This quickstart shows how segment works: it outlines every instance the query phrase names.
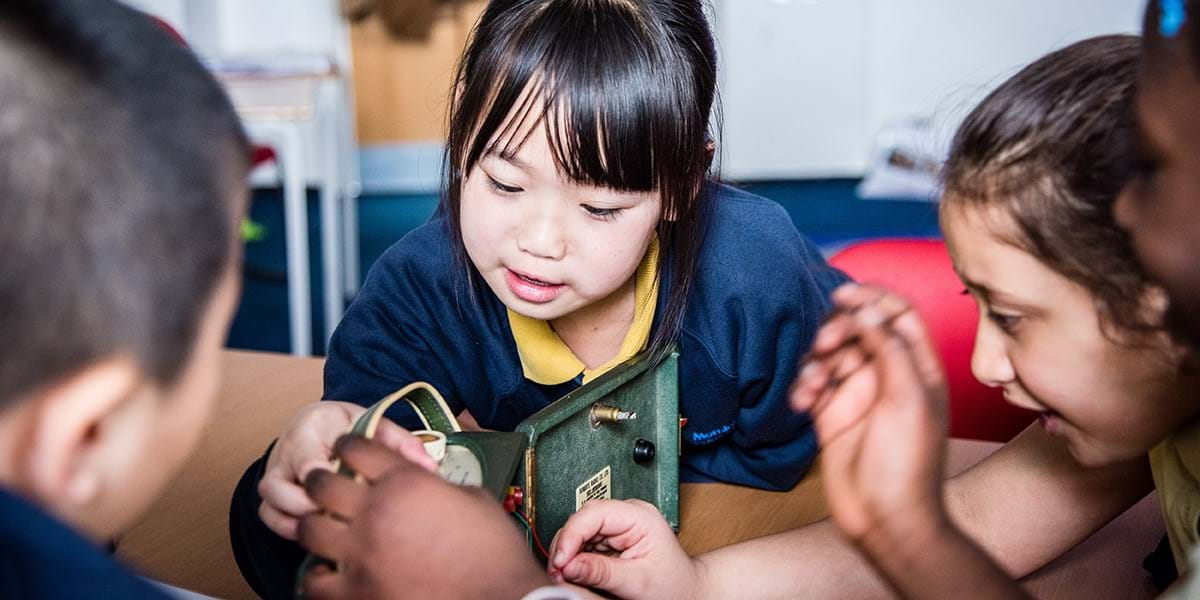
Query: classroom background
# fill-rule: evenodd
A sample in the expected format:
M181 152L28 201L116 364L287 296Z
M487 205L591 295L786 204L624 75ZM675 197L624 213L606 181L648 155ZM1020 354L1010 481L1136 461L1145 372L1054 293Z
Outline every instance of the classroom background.
M128 0L179 34L223 80L257 147L250 216L242 230L246 243L243 297L227 343L234 348L322 355L329 334L374 260L405 233L424 222L435 211L441 178L444 117L454 63L484 2L477 0ZM799 228L828 254L862 239L937 237L936 170L959 119L992 88L1026 63L1053 49L1095 34L1138 32L1143 0L708 0L720 50L719 177L783 204Z

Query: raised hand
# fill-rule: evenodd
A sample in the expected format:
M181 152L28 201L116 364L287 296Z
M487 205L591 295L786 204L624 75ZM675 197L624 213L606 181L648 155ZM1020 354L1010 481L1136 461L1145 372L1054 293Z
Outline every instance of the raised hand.
M942 368L922 323L906 300L879 289L852 285L839 289L834 296L838 313L819 331L810 357L791 393L793 409L811 412L822 446L823 480L833 516L841 529L852 539L859 542L879 528L905 526L907 520L945 521L941 490L947 431L946 385Z

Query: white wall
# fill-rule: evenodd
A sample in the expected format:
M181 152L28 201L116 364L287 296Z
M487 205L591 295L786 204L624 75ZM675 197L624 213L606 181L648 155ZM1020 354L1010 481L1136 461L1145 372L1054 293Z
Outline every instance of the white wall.
M1145 0L710 0L721 53L721 98L724 110L722 174L731 179L753 179L862 176L875 134L887 124L912 117L931 117L942 138L948 138L959 120L990 89L1025 64L1061 45L1100 33L1137 31ZM348 64L344 32L337 29L336 0L125 0L176 25L200 54L220 58L286 53L339 54L339 63Z
M165 19L181 31L198 53L207 57L221 58L289 54L330 55L341 52L338 24L337 0L123 0L127 3Z
M717 3L715 17L720 56L720 95L723 112L721 171L726 177L767 179L795 177L803 173L844 173L854 171L865 156L861 141L868 137L866 126L868 49L867 26L869 0L831 0L824 2L780 2L772 0L727 0Z
M965 112L994 86L1023 65L1060 46L1100 33L1133 32L1139 29L1143 0L746 0L715 0L724 72L724 176L737 179L861 176L876 131L887 123L913 116L931 117L947 137Z

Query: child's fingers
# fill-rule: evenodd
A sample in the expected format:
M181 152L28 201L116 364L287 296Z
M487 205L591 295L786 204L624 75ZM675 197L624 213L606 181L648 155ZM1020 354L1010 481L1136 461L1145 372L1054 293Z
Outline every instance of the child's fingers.
M945 385L941 362L925 327L919 316L908 300L896 294L868 288L861 288L848 291L847 296L853 295L854 300L867 301L857 306L852 314L854 323L842 325L841 335L848 339L853 339L860 335L862 327L874 327L885 325L900 335L912 351L912 358L915 362L924 384L928 387L939 387Z
M893 320L892 329L903 338L911 350L915 362L925 386L930 389L937 388L944 388L946 384L944 371L941 360L929 335L928 330L918 315L913 309Z
M840 352L825 363L828 374L825 386L817 395L817 400L813 405L811 411L814 416L826 408L829 401L836 393L842 384L846 380L855 372L864 366L866 359L865 353L854 344L843 348Z
M392 450L397 452L406 459L432 472L437 470L438 463L425 451L424 446L420 439L405 429L386 419L380 421L375 434L375 439Z
M884 289L873 285L866 285L850 283L845 284L834 291L831 297L834 303L840 310L853 311L860 307L877 301L879 297L887 293Z
M865 362L866 357L862 350L856 345L851 345L846 347L836 355L829 362L832 366L830 373L830 383L835 386L846 379L854 372L858 370Z
M423 473L427 472L423 467L410 461L378 442L353 434L346 434L337 440L334 450L336 455L342 459L344 465L369 482L373 482L391 471L406 469L418 469Z
M313 513L300 520L297 532L297 542L306 549L335 563L340 562L346 557L350 543L349 526L344 522L324 513Z
M599 554L579 554L561 570L561 575L564 580L577 585L604 590L610 590L615 587L613 573L618 570L620 566L628 566L628 561Z
M560 569L579 553L584 544L598 537L609 538L609 544L615 547L621 547L620 541L611 538L623 536L635 530L639 524L654 518L662 519L655 510L652 515L641 505L615 500L596 500L588 503L570 517L557 536L557 548L551 556L550 566Z
M309 600L321 600L346 598L350 597L349 591L344 575L323 565L319 565L303 577L299 597Z
M490 429L484 428L480 425L475 417L471 414L469 410L464 409L457 417L460 426L463 431L494 431Z
M812 412L823 394L829 387L831 365L827 361L809 361L805 364L798 379L793 383L789 392L790 405L794 412Z
M875 365L869 363L854 372L839 386L828 391L827 397L821 399L821 409L812 413L819 442L823 448L829 448L840 441L866 418L877 402L879 394L879 380Z
M820 358L809 359L804 365L796 380L792 385L789 393L792 409L798 412L814 411L820 400L829 389L837 387L838 383L861 365L863 361L861 351L857 350L852 342L849 341L835 351Z
M921 379L912 350L905 339L887 328L876 327L883 314L874 307L866 307L857 314L862 327L858 331L859 346L871 361L878 364L882 395L885 400L902 402L918 398L925 401L928 390Z
M809 353L811 358L820 358L836 350L845 344L850 337L854 328L853 313L848 311L838 311L830 316L826 322L819 330L811 345Z
M548 563L548 568L558 571L580 552L582 551L585 543L597 536L605 525L604 515L609 501L594 501L586 504L578 511L571 516L556 535L555 542Z
M911 309L904 299L881 288L866 286L844 286L839 289L837 309L828 319L815 338L810 353L817 358L836 351L842 346L852 342L860 324L856 317L857 313L868 307L876 307L882 314L880 325Z
M810 410L812 402L820 392L826 388L832 365L831 361L826 359L809 359L803 365L796 379L791 386L790 392L793 409L799 411Z
M346 477L340 476L331 471L325 470L314 470L305 479L305 490L312 499L325 510L334 514L346 520L353 520L361 511L367 499L366 487Z
M292 477L287 481L301 487L302 483L309 473L315 470L333 470L333 461L323 448L320 454L307 459L299 459L298 465L290 475Z
M562 529L560 529L554 536L550 543L548 553L550 557L556 556L560 539L562 534ZM553 559L547 561L546 567L547 573L553 576L559 571L559 567L555 563Z
M298 518L292 516L286 515L271 506L264 501L260 505L258 513L260 518L267 527L276 534L285 539L291 540L295 540L297 536Z
M301 486L294 482L284 478L278 470L271 470L260 481L258 487L259 494L264 502L280 512L295 517L299 517L318 509Z

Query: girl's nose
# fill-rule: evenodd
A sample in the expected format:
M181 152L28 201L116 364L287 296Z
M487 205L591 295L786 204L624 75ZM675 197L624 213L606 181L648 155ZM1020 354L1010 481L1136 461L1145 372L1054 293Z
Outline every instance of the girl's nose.
M1001 387L1015 379L1015 372L1007 354L1007 349L995 326L989 322L985 316L981 316L971 359L971 369L974 376L982 383L990 387Z
M561 260L565 254L566 245L561 224L555 216L553 210L540 210L533 214L527 215L525 224L521 227L517 242L518 248L525 253L540 258L552 260Z

